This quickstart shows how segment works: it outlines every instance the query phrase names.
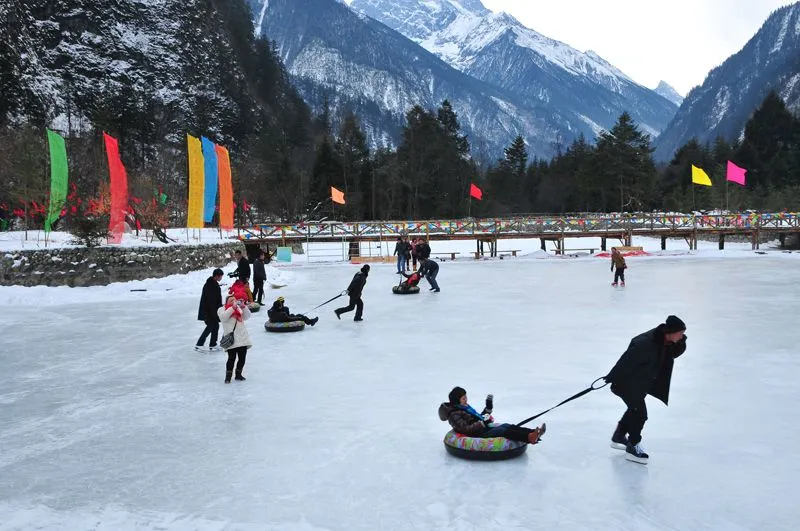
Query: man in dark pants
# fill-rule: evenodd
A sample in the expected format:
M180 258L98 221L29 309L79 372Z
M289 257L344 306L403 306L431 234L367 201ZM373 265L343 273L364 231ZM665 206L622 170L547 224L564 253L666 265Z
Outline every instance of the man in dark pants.
M246 256L243 256L241 250L235 250L235 257L238 264L237 269L237 273L238 279L244 281L242 282L248 283L251 276L251 270L249 262Z
M648 393L668 405L670 384L674 360L686 351L685 323L675 315L670 315L663 324L632 339L628 348L604 379L611 384L611 391L623 400L627 408L612 437L611 448L626 449L626 459L644 464L648 462L649 457L640 444L642 430L647 419L645 398Z
M263 304L264 284L267 278L265 270L265 255L264 251L260 251L257 259L253 264L253 278L254 284L253 299L259 304Z
M217 344L219 328L219 318L216 311L222 306L222 297L219 283L225 273L220 269L215 269L212 274L207 280L203 288L198 313L198 320L204 321L206 327L197 342L195 348L196 351L202 352L206 338L210 335L210 351L214 351L223 350Z
M437 293L441 291L436 280L439 270L439 265L434 261L429 258L427 259L421 259L422 263L419 270L420 275L427 279L431 286L430 291Z
M347 289L350 300L350 304L346 307L336 309L335 312L337 319L341 319L340 315L356 309L354 321L362 321L363 303L361 296L363 289L366 283L370 268L369 264L365 264L358 273L356 273Z

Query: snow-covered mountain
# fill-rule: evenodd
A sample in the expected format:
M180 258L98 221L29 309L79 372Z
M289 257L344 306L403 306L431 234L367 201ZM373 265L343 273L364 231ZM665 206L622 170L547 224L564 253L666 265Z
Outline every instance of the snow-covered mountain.
M737 53L709 73L703 84L690 92L672 121L657 142L655 156L660 160L669 160L677 149L693 137L697 137L701 142L712 141L719 136L732 140L739 138L747 121L766 96L770 90L776 90L794 112L800 112L800 2L777 10L770 16L751 40Z
M491 12L478 0L351 0L352 8L400 32L464 73L502 89L528 102L536 102L562 115L576 118L584 122L591 131L590 139L601 130L610 128L623 111L628 111L644 130L656 137L674 115L677 105L653 91L636 83L625 74L592 51L581 52L565 44L547 37L525 26L511 15Z
M591 130L583 119L537 100L530 101L457 70L412 41L381 23L353 11L343 4L334 0L249 0L256 25L269 40L273 41L295 84L310 105L319 111L326 101L336 114L350 109L358 115L373 143L398 144L406 113L416 104L435 109L446 99L452 104L476 154L487 160L499 156L519 133L524 136L533 154L544 156L552 155L556 141L567 142L581 133L589 134Z
M684 100L684 97L679 94L671 85L662 80L659 84L655 89L655 92L672 102L678 106L680 106Z

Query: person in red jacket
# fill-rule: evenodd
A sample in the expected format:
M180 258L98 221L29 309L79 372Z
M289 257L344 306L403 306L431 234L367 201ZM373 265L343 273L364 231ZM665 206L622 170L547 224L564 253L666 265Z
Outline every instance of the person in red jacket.
M414 271L411 275L405 274L407 273L402 273L406 280L400 283L399 287L401 291L406 292L411 288L418 286L419 283L422 277L418 272Z

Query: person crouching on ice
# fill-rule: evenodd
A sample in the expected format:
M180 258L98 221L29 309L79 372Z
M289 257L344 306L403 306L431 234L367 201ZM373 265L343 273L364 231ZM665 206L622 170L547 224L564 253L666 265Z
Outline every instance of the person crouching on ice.
M408 292L410 288L418 286L419 283L422 277L421 274L415 271L410 275L403 273L402 274L407 280L401 282L399 286L401 291Z
M515 441L536 444L547 429L544 423L539 427L530 429L509 424L496 424L491 414L493 407L493 398L491 394L487 396L485 409L480 414L468 404L466 389L455 387L449 394L449 402L442 403L439 408L439 416L442 421L448 421L455 432L471 437L484 438L501 437Z
M288 307L284 305L285 300L283 296L279 296L268 311L269 322L277 323L301 321L308 325L313 326L318 322L319 318L317 317L311 319L302 314L294 315L291 314Z

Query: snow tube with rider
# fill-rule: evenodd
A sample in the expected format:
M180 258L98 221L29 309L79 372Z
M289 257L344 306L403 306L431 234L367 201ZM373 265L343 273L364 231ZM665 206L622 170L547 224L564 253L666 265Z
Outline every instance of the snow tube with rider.
M264 326L267 332L283 333L292 332L296 332L304 330L306 324L302 321L280 322L273 322L267 321Z
M400 286L398 285L392 288L392 292L395 294L402 295L417 294L421 292L419 286L413 286L405 290Z
M451 430L445 435L444 444L448 453L457 457L472 460L492 461L509 459L522 455L527 449L529 443L514 441L501 437L485 438L471 437L457 433Z

